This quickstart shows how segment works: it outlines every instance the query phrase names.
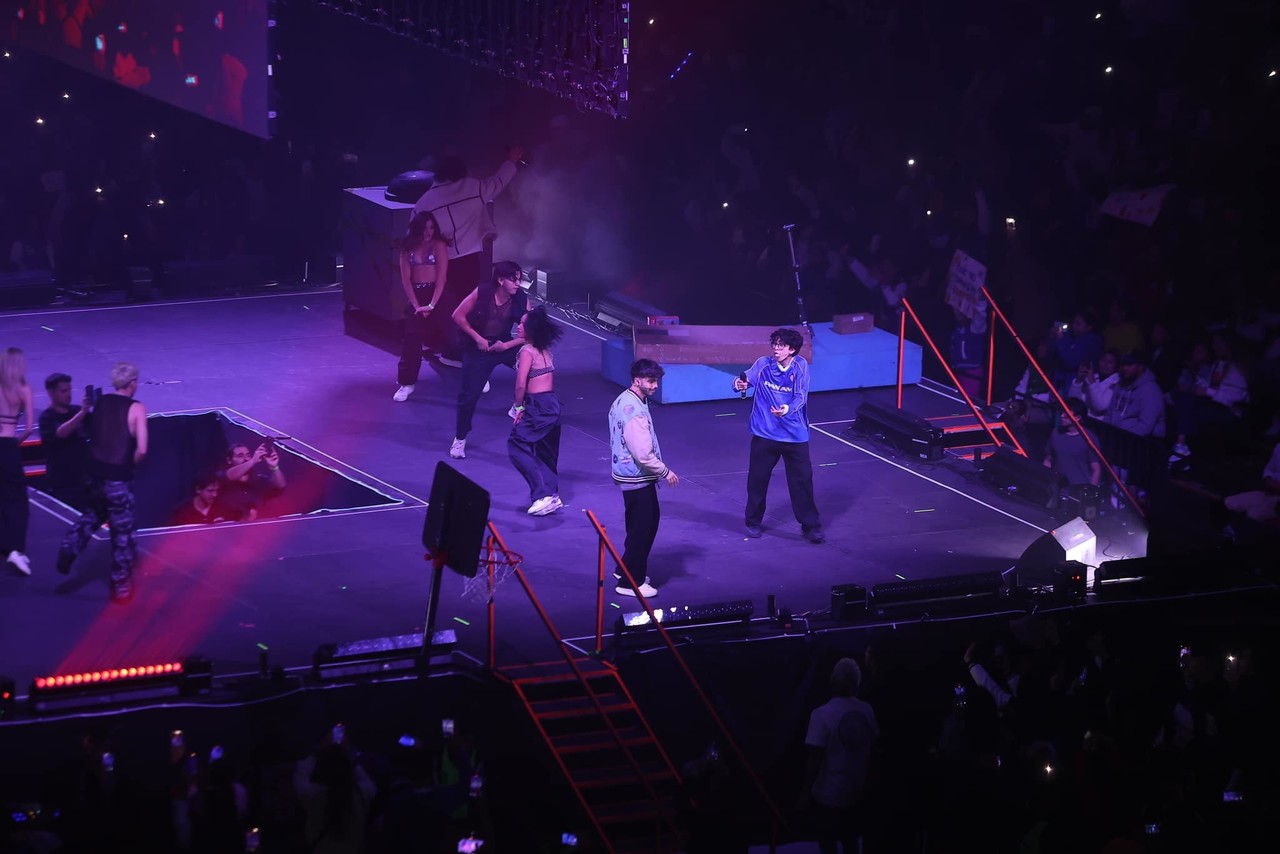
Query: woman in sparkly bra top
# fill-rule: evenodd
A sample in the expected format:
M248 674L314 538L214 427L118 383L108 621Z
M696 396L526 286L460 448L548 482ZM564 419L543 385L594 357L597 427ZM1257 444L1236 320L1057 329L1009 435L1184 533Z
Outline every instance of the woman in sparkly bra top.
M512 412L515 423L508 441L509 458L530 487L531 504L527 511L531 515L547 515L561 508L563 504L558 494L558 460L561 431L561 406L553 390L554 366L551 349L563 332L548 316L545 307L539 306L524 314L517 329L517 337L526 340L517 357L514 402Z
M421 369L423 346L430 333L430 318L444 292L448 268L447 244L440 232L439 226L433 214L423 212L413 216L401 247L400 266L401 281L408 303L400 356L397 372L398 389L393 396L394 401L403 402L414 391Z

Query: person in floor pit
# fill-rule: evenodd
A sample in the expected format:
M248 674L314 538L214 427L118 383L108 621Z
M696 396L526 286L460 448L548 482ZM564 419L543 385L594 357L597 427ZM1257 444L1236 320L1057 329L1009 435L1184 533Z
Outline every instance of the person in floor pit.
M194 482L194 490L192 498L180 505L174 513L170 524L176 526L182 525L209 524L231 520L227 511L219 500L220 480L214 471L199 473Z
M1057 473L1068 487L1078 487L1083 485L1100 486L1102 474L1101 463L1082 433L1065 412L1060 415L1059 428L1051 435L1044 452L1043 464ZM1084 401L1077 398L1068 398L1067 403L1077 420L1083 423L1087 413L1087 406ZM1090 436L1096 444L1098 440L1091 432Z
M462 345L449 319L458 303L473 289L482 283L492 258L492 242L496 236L496 230L487 205L515 179L517 164L524 161L524 150L516 145L508 150L506 159L491 177L482 179L468 177L466 163L454 155L428 159L423 165L434 173L433 184L415 203L414 214L428 213L434 216L448 244L449 273L447 285L428 321L429 345L439 352L441 363L461 368Z
M280 456L273 440L269 439L252 451L244 444L235 444L228 449L225 469L220 476L219 501L228 521L253 521L264 516L264 506L270 498L280 494L287 485L286 477L280 467Z
M810 376L808 361L798 354L804 345L802 335L794 329L780 327L769 338L774 355L759 358L745 373L734 381L734 389L741 393L755 388L753 407L750 420L751 440L744 528L748 536L754 538L762 536L767 491L772 472L779 459L783 460L793 513L806 539L817 545L826 541L814 498L813 475L809 449L810 432L807 411Z
M660 507L657 493L659 481L673 487L679 483L679 477L664 462L647 401L657 392L664 369L651 359L638 359L630 367L631 385L614 400L609 412L609 428L613 479L623 490L626 536L622 559L633 578L641 580L637 591L647 598L658 594L647 575L648 560L660 523ZM616 594L635 597L637 590L620 570L615 570Z
M26 549L29 509L25 472L19 447L34 430L35 418L32 392L25 379L26 357L21 349L10 347L0 357L0 554L7 555L7 562L24 575L30 575L30 564ZM18 426L24 419L25 430Z
M430 332L429 325L432 314L443 297L447 279L449 261L446 242L441 235L438 223L432 214L423 212L413 215L401 248L400 259L401 281L408 303L397 373L398 388L392 398L398 402L404 402L414 390L419 377L423 355L422 350Z
M527 511L531 515L547 515L563 507L558 491L558 462L561 431L561 405L553 390L554 366L551 349L563 332L548 316L545 308L540 306L526 313L520 321L516 335L527 342L518 352L513 410L514 422L508 445L510 459L530 487L531 503Z
M136 556L134 537L135 525L134 472L148 452L148 436L145 405L135 399L138 386L138 369L129 362L117 362L111 370L112 392L101 395L94 404L89 419L89 452L86 466L88 477L88 506L63 539L58 556L57 570L65 575L104 520L109 526L112 554L111 584L113 601L126 601L133 596L132 572Z
M521 267L513 261L502 261L494 265L492 281L474 289L453 312L453 320L469 341L463 352L461 388L457 400L455 435L450 448L450 456L455 459L465 459L466 445L476 407L494 369L500 364L515 368L520 348L525 344L525 339L512 336L512 329L527 310L527 295L521 288Z
M81 405L72 404L72 377L64 373L53 373L44 381L51 405L39 417L39 432L46 463L46 473L39 488L77 510L84 510L86 499L85 483L88 435L85 423L92 403L87 391Z

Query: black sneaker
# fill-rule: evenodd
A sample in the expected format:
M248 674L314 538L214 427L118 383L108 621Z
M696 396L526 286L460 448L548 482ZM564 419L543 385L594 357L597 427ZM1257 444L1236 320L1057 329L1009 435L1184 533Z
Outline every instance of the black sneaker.
M57 559L56 568L58 573L65 575L69 574L76 556L72 553L60 548Z
M760 538L763 534L763 530L761 526L757 525L745 524L745 530L746 536L750 538Z
M824 532L820 529L816 528L804 532L804 536L810 543L817 544L823 544L826 540Z

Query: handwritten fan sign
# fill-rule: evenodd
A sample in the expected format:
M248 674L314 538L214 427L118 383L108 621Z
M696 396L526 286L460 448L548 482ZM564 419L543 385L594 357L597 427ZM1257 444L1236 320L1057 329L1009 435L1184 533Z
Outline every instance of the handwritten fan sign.
M981 293L987 271L985 265L960 250L955 250L948 274L945 302L971 321L985 304Z
M1169 192L1176 187L1172 184L1167 184L1141 190L1112 192L1101 205L1101 212L1114 217L1150 227L1154 224L1161 210L1162 205Z

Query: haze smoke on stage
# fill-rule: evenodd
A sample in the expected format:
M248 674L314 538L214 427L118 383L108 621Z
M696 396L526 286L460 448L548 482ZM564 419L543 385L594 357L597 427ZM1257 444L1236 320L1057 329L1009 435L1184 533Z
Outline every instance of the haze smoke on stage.
M531 148L528 167L523 167L511 190L515 210L497 211L498 242L494 256L515 258L527 266L566 271L607 284L621 282L631 274L632 266L625 225L628 220L621 189L622 169L603 143L597 141L589 129L571 127L568 120L554 119L548 138Z

